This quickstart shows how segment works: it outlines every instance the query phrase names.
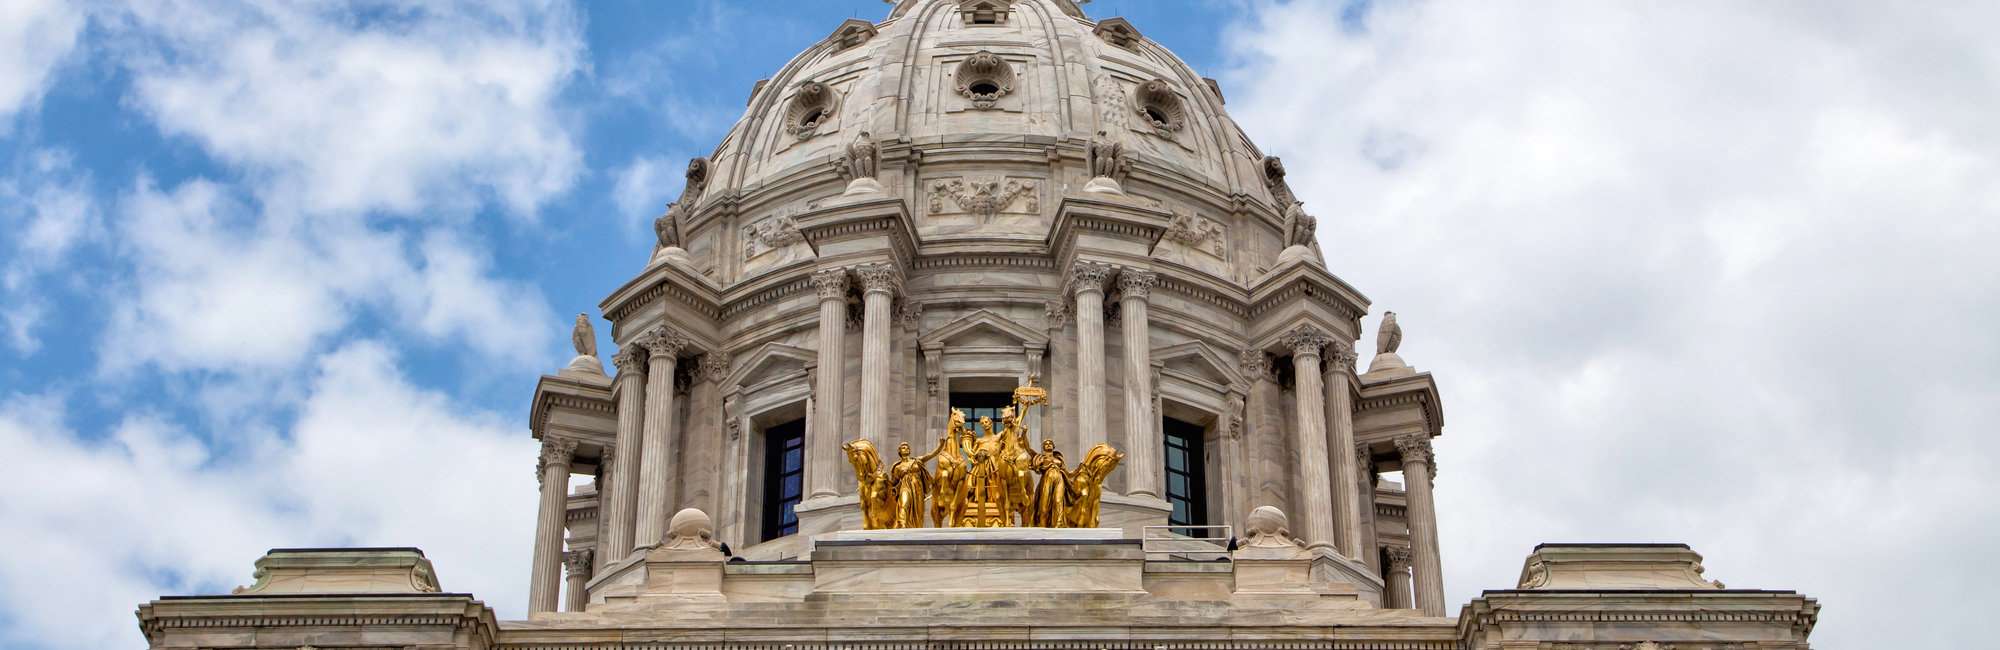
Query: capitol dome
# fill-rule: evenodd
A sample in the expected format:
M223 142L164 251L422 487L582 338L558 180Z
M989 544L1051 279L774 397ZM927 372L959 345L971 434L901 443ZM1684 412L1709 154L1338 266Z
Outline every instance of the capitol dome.
M659 244L641 272L600 304L618 347L616 376L545 376L534 408L538 436L576 441L572 463L600 476L583 545L612 559L669 542L668 515L688 507L712 514L712 538L751 562L803 558L821 536L889 525L869 508L902 445L943 472L958 414L970 432L1007 429L1016 447L1108 463L1063 523L1143 538L1149 530L1226 537L1257 507L1281 509L1295 526L1286 533L1329 556L1364 600L1430 607L1440 587L1428 494L1410 497L1409 516L1375 517L1374 476L1422 455L1442 429L1441 407L1428 372L1357 375L1354 349L1368 300L1328 270L1315 241L1316 220L1291 197L1280 161L1255 148L1225 112L1223 91L1121 17L1088 18L1072 0L901 0L879 24L849 19L752 88L745 112L710 156L690 160L680 195L655 222ZM1012 498L905 513L902 526L1030 526L1025 489L1015 480ZM1418 578L1401 596L1384 593L1389 549L1405 549Z

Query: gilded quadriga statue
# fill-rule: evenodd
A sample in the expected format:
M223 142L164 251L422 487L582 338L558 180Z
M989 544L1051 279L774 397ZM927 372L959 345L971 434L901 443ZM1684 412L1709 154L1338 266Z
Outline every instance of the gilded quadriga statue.
M1107 444L1098 444L1087 452L1075 468L1068 467L1052 439L1042 439L1039 454L1029 442L1022 421L1031 407L1048 405L1047 392L1031 382L1014 390L1012 405L1003 408L997 430L991 417L979 418L976 433L961 410L953 410L946 428L932 452L915 457L908 442L898 444L898 460L886 469L873 441L858 438L842 445L856 476L864 523L867 529L924 528L925 499L929 499L930 527L1016 527L1093 528L1099 526L1098 509L1104 481L1125 455ZM936 470L925 467L934 460Z

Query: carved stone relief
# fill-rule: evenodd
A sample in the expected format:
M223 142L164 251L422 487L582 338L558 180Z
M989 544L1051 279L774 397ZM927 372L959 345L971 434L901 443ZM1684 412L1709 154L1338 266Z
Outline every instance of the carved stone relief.
M1003 97L1013 92L1017 80L1012 66L993 52L982 50L960 62L954 74L954 89L957 94L970 100L975 109L991 109Z
M1218 257L1224 257L1226 249L1226 227L1219 223L1193 214L1175 214L1162 237L1165 240L1182 244L1192 249L1208 253Z
M1037 181L1026 179L1001 179L953 178L933 181L930 185L929 204L931 214L969 213L982 218L990 218L1002 212L1038 213L1040 209ZM1011 209L1019 203L1020 209Z
M794 220L788 215L780 215L743 226L742 233L744 244L743 257L747 260L765 252L785 247L805 241L803 236Z

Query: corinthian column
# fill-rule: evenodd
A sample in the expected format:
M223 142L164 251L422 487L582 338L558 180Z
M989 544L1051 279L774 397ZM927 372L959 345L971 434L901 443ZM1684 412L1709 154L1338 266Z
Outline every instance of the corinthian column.
M864 305L860 426L859 434L874 444L877 449L886 449L885 444L889 410L892 302L902 280L894 266L887 264L869 264L857 267L856 274L862 284Z
M1120 274L1118 284L1121 294L1121 328L1123 333L1125 425L1124 444L1130 464L1127 494L1161 497L1161 446L1154 436L1160 423L1153 412L1153 371L1150 354L1148 301L1151 289L1159 283L1153 272L1127 269Z
M1104 370L1104 289L1113 269L1107 265L1079 261L1072 267L1070 282L1075 298L1075 311L1078 347L1076 364L1078 381L1077 409L1079 417L1078 434L1078 454L1083 453L1098 444L1106 441L1106 426Z
M1331 484L1320 367L1320 351L1332 338L1313 325L1301 325L1285 333L1280 342L1293 350L1295 388L1298 492L1303 502L1299 506L1300 531L1311 548L1331 547L1336 537L1331 515L1330 490Z
M549 437L544 439L536 474L541 489L532 559L529 613L556 612L561 578L561 559L569 477L573 453L577 445L573 440Z
M1388 564L1384 575L1386 588L1383 607L1389 609L1412 609L1410 577L1411 551L1398 545L1385 548L1385 553L1388 557Z
M677 457L674 451L675 430L674 380L679 352L690 342L679 330L662 325L643 336L639 343L649 351L644 427L641 451L639 486L634 529L635 548L650 548L662 542L669 514L673 508L672 475Z
M566 570L566 581L564 603L564 612L583 612L588 601L586 585L592 574L593 550L585 549L564 553L563 560Z
M1414 594L1416 607L1428 616L1444 616L1444 602L1432 483L1433 455L1428 434L1412 434L1396 438L1395 443L1401 454L1406 485L1407 519L1412 547Z
M1335 541L1342 555L1366 564L1361 522L1362 499L1358 488L1357 468L1355 462L1349 462L1349 455L1355 447L1350 392L1348 382L1357 355L1350 344L1337 340L1330 343L1325 350L1327 372L1324 393L1324 401L1329 432L1330 462L1332 471L1333 501L1337 537Z
M844 403L841 397L843 380L845 323L847 316L846 297L848 278L844 269L826 269L814 273L811 279L820 300L817 376L813 397L816 407L805 447L805 476L809 498L837 496L838 492L837 460L840 456L840 419Z
M606 564L624 560L634 547L634 516L639 484L639 466L644 417L644 398L647 382L645 371L645 350L637 345L628 345L613 357L618 371L616 389L618 414L617 435L614 451L610 453L610 480L607 486L609 493L606 497L605 532L600 542Z

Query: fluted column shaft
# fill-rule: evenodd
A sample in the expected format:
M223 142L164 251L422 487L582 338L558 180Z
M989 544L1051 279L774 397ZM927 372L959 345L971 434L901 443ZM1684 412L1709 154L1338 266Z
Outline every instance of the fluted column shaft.
M639 466L643 433L645 395L647 381L645 373L645 351L635 345L629 346L614 357L618 370L616 391L618 412L617 437L612 458L605 518L605 532L599 542L603 553L603 563L610 564L626 559L634 547L634 520L639 483Z
M1110 267L1101 264L1079 263L1072 270L1072 288L1075 298L1075 315L1077 326L1077 367L1078 454L1106 441L1106 426L1104 367L1104 288L1110 274Z
M1403 547L1390 547L1384 550L1388 556L1388 563L1385 573L1385 584L1384 609L1412 609L1411 596L1410 570L1411 552Z
M592 574L594 554L591 549L566 552L563 556L566 572L566 582L563 602L564 612L581 612L585 610L588 599L586 585Z
M1150 291L1158 282L1156 275L1148 271L1126 270L1120 274L1118 284L1121 294L1121 327L1123 334L1125 425L1124 444L1130 464L1127 494L1160 497L1162 477L1160 467L1165 448L1154 437L1160 423L1154 414L1153 395L1153 371L1150 353L1148 306Z
M811 277L820 300L818 353L813 401L816 408L807 435L805 465L805 478L810 498L829 497L838 495L839 478L837 460L840 456L840 418L844 403L841 397L843 381L845 328L847 315L846 294L849 280L844 269L829 269L817 272Z
M1413 592L1416 608L1431 616L1444 616L1444 600L1432 481L1433 457L1427 433L1399 437L1396 442L1402 456L1404 477L1406 482L1407 518L1412 546Z
M873 443L878 450L884 450L888 423L890 393L892 301L900 282L900 276L893 266L886 264L869 264L857 268L856 273L863 286L864 314L862 340L862 370L860 424L860 435Z
M1324 351L1327 369L1324 400L1329 431L1329 459L1334 489L1333 509L1335 516L1336 543L1342 555L1366 563L1364 555L1368 550L1363 543L1363 532L1360 526L1362 501L1358 487L1357 466L1351 459L1355 446L1349 378L1356 356L1351 346L1341 341L1333 341Z
M1321 348L1331 340L1323 331L1311 326L1300 326L1287 333L1281 342L1293 350L1295 392L1298 494L1303 502L1299 506L1300 521L1298 531L1312 548L1331 547L1336 539L1330 505L1331 476L1325 427L1325 405L1321 385L1320 360Z
M567 439L550 437L544 439L537 472L540 496L532 558L529 613L556 612L562 575L561 561L570 469L576 442Z
M641 448L639 487L634 527L634 548L650 548L662 542L666 531L667 519L673 508L673 486L675 423L674 381L679 351L689 343L683 334L663 325L640 341L649 354L644 426Z

